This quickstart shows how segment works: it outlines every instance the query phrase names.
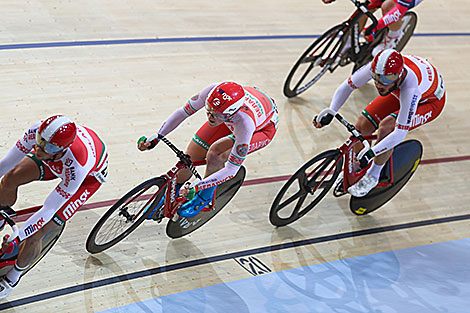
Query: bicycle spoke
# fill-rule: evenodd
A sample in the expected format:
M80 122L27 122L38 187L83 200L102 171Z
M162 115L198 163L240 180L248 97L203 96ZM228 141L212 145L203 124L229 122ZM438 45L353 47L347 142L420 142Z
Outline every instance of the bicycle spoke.
M291 196L286 200L284 202L280 203L278 207L278 211L287 206L297 199L298 198L303 196L307 194L307 192L300 190L297 193Z
M301 208L307 196L307 193L306 193L300 197L293 211L291 216L296 216L298 215Z
M302 76L296 85L295 84L294 90L297 90L302 83L303 81L307 76L313 68L314 67L314 63L311 63L308 68Z

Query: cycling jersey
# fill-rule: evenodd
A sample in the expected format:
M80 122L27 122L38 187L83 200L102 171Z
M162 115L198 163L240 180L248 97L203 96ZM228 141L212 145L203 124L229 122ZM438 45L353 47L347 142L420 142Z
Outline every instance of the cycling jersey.
M227 163L224 168L208 176L198 183L198 189L204 189L216 185L233 177L237 173L247 154L267 145L272 139L277 129L278 119L277 108L275 102L261 90L251 87L243 87L245 94L245 102L241 109L232 117L227 121L217 127L210 127L206 124L202 126L193 139L194 142L207 150L214 141L226 135L230 132L234 141L234 144ZM199 94L191 98L184 106L173 113L161 127L158 133L165 136L173 130L187 118L203 108L209 93L217 84L211 84L203 89ZM209 133L214 133L210 140L208 136L204 136L200 135ZM257 135L264 132L269 129L266 136L259 136Z
M405 76L398 88L389 95L384 97L380 96L368 106L363 114L377 128L382 118L391 113L396 119L395 130L372 148L375 154L380 154L391 149L403 140L409 130L429 122L438 116L441 112L445 103L445 87L442 77L435 67L430 64L426 59L420 57L408 55L403 55L404 60ZM371 70L371 62L354 73L345 81L340 86L336 91L331 102L330 108L336 112L339 110L354 89L360 87L372 79ZM399 101L399 109L395 112L395 107L391 98L393 98ZM423 108L416 113L418 106ZM374 114L376 111L381 113ZM387 105L389 101L391 105Z
M28 129L22 137L0 162L0 176L4 175L14 167L26 155L35 161L40 170L40 180L48 180L61 177L61 181L45 200L43 207L25 222L20 229L20 241L30 236L52 219L59 225L67 220L84 204L106 179L107 171L108 155L104 144L94 131L83 126L77 125L77 135L75 140L60 159L50 161L40 160L35 157L33 147L36 142L36 132L42 122L37 122Z

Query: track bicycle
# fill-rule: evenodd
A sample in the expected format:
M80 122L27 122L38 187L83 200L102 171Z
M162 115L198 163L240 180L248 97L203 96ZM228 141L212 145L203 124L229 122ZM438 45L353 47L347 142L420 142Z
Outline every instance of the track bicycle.
M314 84L328 71L332 74L339 66L343 67L354 62L353 72L373 60L372 51L383 39L388 30L386 27L379 30L375 33L375 38L371 43L360 37L359 21L362 16L367 15L372 21L372 28L376 28L377 20L370 10L376 9L378 5L372 6L369 1L361 2L358 0L351 0L357 9L346 21L331 28L313 42L300 57L289 73L285 81L283 89L284 95L289 98L294 97L305 91ZM414 32L417 22L417 14L411 11L407 11L402 18L402 25L403 35L400 39L395 49L401 51L407 43ZM343 48L350 40L350 47L342 53Z
M370 147L369 140L377 140L377 135L363 136L337 112L335 116L347 129L352 134L339 148L321 153L307 162L292 175L281 189L274 200L270 210L270 222L275 226L284 226L299 219L317 206L335 183L342 169L343 171L343 185L337 187L343 187L334 190L333 194L337 197L342 195L365 174L369 166L357 173L353 169L354 155L353 146L360 141L368 151ZM396 146L390 158L382 170L379 180L379 184L364 197L357 197L351 196L349 206L351 211L357 215L366 215L378 209L394 197L409 180L416 170L421 160L423 149L421 143L416 140L407 140Z
M206 164L205 160L192 161L189 156L179 149L163 136L159 134L159 139L165 143L176 155L179 161L168 172L160 176L145 181L131 190L109 208L105 214L101 217L88 236L86 244L87 251L91 253L97 253L105 250L113 246L125 238L141 224L159 204L154 219L159 223L165 218L169 219L166 228L166 234L171 238L179 238L193 232L211 219L232 199L243 183L246 173L245 169L242 165L234 177L217 186L214 199L210 204L194 217L187 218L178 215L177 210L187 199L176 194L176 175L182 168L189 168L194 176L198 179L202 179L195 167ZM160 201L165 193L165 199L160 205Z
M7 206L0 206L0 220L4 220L11 227L13 231L8 237L7 242L10 242L18 236L19 229L14 220L14 216L16 218L33 213L42 208L42 206L38 206L28 209L16 211ZM42 248L40 254L28 268L23 272L21 277L31 270L52 248L59 238L65 227L65 222L62 226L54 228L43 237L42 242ZM19 244L18 246L10 252L5 253L0 249L0 277L4 276L14 265L18 256Z

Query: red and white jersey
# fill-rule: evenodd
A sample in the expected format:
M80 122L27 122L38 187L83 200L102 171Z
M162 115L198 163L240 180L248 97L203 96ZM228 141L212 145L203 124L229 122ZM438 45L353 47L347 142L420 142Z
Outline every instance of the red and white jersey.
M243 87L245 94L245 103L241 108L230 120L225 122L226 125L234 135L235 142L225 168L205 178L197 186L202 189L218 184L234 176L249 152L257 147L250 147L250 142L254 132L261 129L271 122L277 127L278 121L277 107L274 101L262 91L253 87ZM165 136L173 130L187 118L203 108L209 93L217 84L217 82L206 87L198 94L189 99L185 106L174 112L164 123L158 132Z
M417 106L421 103L435 99L440 100L444 97L445 91L445 86L441 75L435 67L430 64L430 62L423 58L410 55L403 55L404 60L405 76L398 89L391 93L400 101L400 109L397 117L395 130L385 138L373 147L374 153L381 153L393 147L404 139L409 129L423 117L415 116ZM333 97L330 108L336 112L345 102L353 90L360 87L372 79L371 70L371 62L358 70L339 86Z
M94 176L101 182L106 181L106 174L108 158L106 148L104 144L94 131L83 126L77 125L77 135L75 140L71 146L65 150L65 154L59 159L52 161L42 161L51 171L53 174L62 180L47 198L43 206L44 210L58 210L67 200L73 196L87 176ZM33 146L36 142L36 132L42 122L37 122L28 129L24 135L0 162L0 176L4 175L24 158L24 156L33 150ZM88 199L80 199L84 201Z

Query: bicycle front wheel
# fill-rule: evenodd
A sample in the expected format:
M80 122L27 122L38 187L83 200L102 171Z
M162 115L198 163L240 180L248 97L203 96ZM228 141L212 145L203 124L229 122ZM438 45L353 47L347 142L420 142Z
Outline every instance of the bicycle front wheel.
M164 186L166 181L163 177L156 177L148 180L137 186L112 205L93 228L87 239L86 246L87 251L91 253L97 253L106 250L119 242L126 237L142 223L153 210L163 196L165 190Z
M344 31L347 28L343 23L332 28L325 33L311 44L306 51L302 54L289 73L284 84L283 94L289 98L294 97L305 91L320 79L332 65L338 53L339 48L343 46L342 44Z
M272 205L270 212L270 221L273 226L284 226L297 220L314 208L323 198L327 193L334 183L342 168L343 161L341 152L338 150L329 150L318 155L305 164L293 175L289 179L277 195Z

